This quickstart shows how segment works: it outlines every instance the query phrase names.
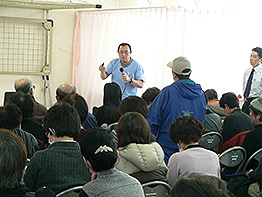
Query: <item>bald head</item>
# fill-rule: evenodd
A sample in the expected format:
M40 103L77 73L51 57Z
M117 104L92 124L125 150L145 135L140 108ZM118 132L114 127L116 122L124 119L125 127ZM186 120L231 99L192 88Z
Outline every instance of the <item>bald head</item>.
M16 91L17 92L27 94L33 94L33 86L32 81L26 78L22 78L17 80L16 79L14 87Z
M57 102L59 102L66 96L71 94L75 94L77 93L76 88L74 85L66 83L62 84L56 89L56 96Z

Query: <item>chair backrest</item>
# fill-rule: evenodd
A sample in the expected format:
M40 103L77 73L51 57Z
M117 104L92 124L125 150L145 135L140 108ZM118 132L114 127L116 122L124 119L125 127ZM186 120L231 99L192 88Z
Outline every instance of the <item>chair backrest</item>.
M171 192L171 188L169 184L165 182L161 181L153 181L146 183L142 184L143 189L146 197L162 197L169 196L170 192Z
M4 104L2 105L5 105L9 100L12 95L16 93L17 92L5 92L4 95Z
M223 140L223 138L221 134L217 132L210 132L203 134L201 137L199 144L200 145L207 149L211 150L219 145L219 149L221 147Z
M237 146L236 146L228 149L219 155L220 164L221 164L226 167L234 167L239 166L236 172L237 172L241 169L244 164L244 163L246 160L246 151L243 147Z
M57 197L74 197L79 196L79 193L83 187L84 186L76 186L71 188L70 188L61 192L58 194L57 193Z
M244 166L242 169L242 171L245 171L248 165L252 159L254 159L259 162L262 156L262 148L261 148L258 150L249 157Z

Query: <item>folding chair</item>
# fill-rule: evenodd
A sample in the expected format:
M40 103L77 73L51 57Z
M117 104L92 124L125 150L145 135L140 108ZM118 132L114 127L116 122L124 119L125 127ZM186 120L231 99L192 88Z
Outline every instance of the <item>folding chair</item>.
M161 181L153 181L146 183L142 184L143 189L146 197L162 197L169 196L170 192L171 192L171 188L169 184L165 182Z
M240 171L240 170L244 164L246 160L246 151L243 147L237 146L236 146L228 149L219 155L219 160L221 165L225 167L230 167L230 168L239 166L238 167L236 171L236 173Z
M219 146L218 150L220 148L223 142L223 138L221 134L217 132L210 132L203 134L201 137L199 144L200 145L207 149L212 150L216 152L214 149L215 147Z
M246 170L248 165L251 161L253 159L254 159L259 162L262 156L262 148L261 148L258 150L249 157L244 166L242 170L240 171L245 171Z
M57 193L57 197L74 197L79 196L79 193L83 187L84 186L76 186L71 188L70 188L61 192L58 194Z

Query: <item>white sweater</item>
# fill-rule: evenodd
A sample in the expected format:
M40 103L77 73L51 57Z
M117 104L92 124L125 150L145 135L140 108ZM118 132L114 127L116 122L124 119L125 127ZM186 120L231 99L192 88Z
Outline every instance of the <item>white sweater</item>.
M220 178L220 168L219 159L216 153L213 152L205 149L201 147L192 147L185 150L185 151L174 153L170 158L168 163L168 167L167 178L170 185L173 186L180 177L186 176L192 173L198 173L213 176Z

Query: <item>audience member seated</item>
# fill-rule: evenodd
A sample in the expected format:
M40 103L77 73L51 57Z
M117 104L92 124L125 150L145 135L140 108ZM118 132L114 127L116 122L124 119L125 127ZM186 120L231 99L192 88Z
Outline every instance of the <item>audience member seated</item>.
M62 102L68 103L74 107L77 111L79 115L81 122L81 128L79 136L76 138L74 138L74 140L80 143L81 142L81 138L84 132L86 132L86 128L85 130L82 125L85 121L87 117L88 113L88 106L86 101L81 95L75 94L76 95L70 94L72 95L67 95L67 96L63 98Z
M33 120L41 124L45 114L46 114L47 110L45 106L37 102L33 94L34 94L35 87L32 83L32 81L26 78L21 78L23 79L16 80L14 86L15 89L17 93L29 94L31 97L33 101L34 105Z
M207 110L205 116L204 122L203 124L204 128L208 130L209 131L216 131L218 132L222 123L222 121L220 117L220 116L215 113L214 113L208 108L208 104L207 106ZM208 103L208 101L206 93L205 92L206 103Z
M224 197L228 196L227 193L226 188L223 182L219 179L218 178L205 175L195 174L191 174L191 175L184 177L180 178L176 183L172 189L170 196L171 197Z
M109 83L105 84L104 89L103 106L99 107L93 107L93 113L96 118L99 127L103 124L105 123L109 125L113 123L118 122L120 115L118 111L118 107L120 103L122 96L121 90L119 85L117 83L113 82L111 83Z
M20 109L14 104L10 103L7 103L4 107L0 107L0 128L4 128L12 131L18 135L22 138L26 146L27 153L27 157L30 159L33 155L39 148L38 143L35 137L31 134L21 129L22 114Z
M223 109L223 108L220 107L219 103L218 96L217 92L213 89L208 89L204 92L208 100L207 104L207 108L212 112L220 116L223 121L226 115Z
M177 117L174 123L172 123L169 129L169 135L171 139L174 143L178 143L179 149L180 147L180 152L174 153L170 158L168 162L168 167L167 178L170 185L173 186L180 178L188 175L192 173L199 173L220 178L220 168L219 159L217 154L198 145L198 143L201 137L203 129L203 126L199 120L192 116L183 116Z
M48 140L45 134L45 132L41 124L40 124L36 122L32 119L33 115L34 107L33 101L30 95L18 93L13 95L12 96L9 101L9 102L14 104L20 108L22 113L22 119L21 128L26 131L32 134L38 139L42 141L46 144L48 143Z
M250 178L251 180L255 182L256 183L251 184L249 187L248 192L249 196L259 196L260 192L261 194L262 188L262 157L260 160L257 168L253 170L254 169L250 169L249 172L246 173L246 176Z
M146 102L141 98L137 96L130 96L122 100L120 104L118 109L121 116L128 112L135 112L139 113L145 117L146 118L147 118L148 112L148 106Z
M61 84L56 90L56 98L57 102L64 100L62 99L68 95L73 95L77 94L77 90L75 86L71 84L65 83L63 84ZM97 121L94 115L88 112L88 115L84 123L83 122L83 126L86 130L90 128L96 127L98 126Z
M109 197L118 196L133 196L140 197L144 196L143 190L141 184L134 178L114 168L114 164L116 163L117 159L117 144L114 142L112 133L110 131L99 128L93 128L86 131L83 135L81 142L81 150L84 157L85 163L92 173L92 181L91 181L84 185L83 189L79 195L80 197L93 196Z
M240 197L244 197L248 196L255 197L260 196L261 191L262 187L262 158L261 158L258 165L254 170L252 169L250 169L245 175L247 176L239 176L235 177L229 182L227 186L230 192L232 192L235 196Z
M145 100L148 106L150 106L153 101L156 97L161 91L161 90L156 87L151 87L153 88L149 88L142 94L141 98Z
M53 197L56 195L51 191L46 189L46 188L42 190L35 195L26 188L23 182L23 176L26 165L27 159L27 153L25 145L22 139L17 135L11 131L4 129L0 129L0 150L1 154L0 159L0 196L5 197L21 197L44 196Z
M223 139L224 142L226 142L237 134L241 132L250 130L254 128L251 122L250 118L247 114L243 113L239 107L239 101L237 97L234 93L230 92L223 94L219 102L220 105L224 110L227 116L225 118L221 127Z
M117 134L119 142L119 155L118 160L115 167L120 170L127 173L136 178L142 183L157 180L166 181L167 183L166 176L167 168L164 159L164 153L160 145L156 142L150 143L150 136L151 130L149 125L146 119L140 114L136 112L129 112L122 115L118 123Z
M34 192L39 188L46 186L53 190L56 194L61 192L66 189L76 186L84 184L91 180L91 175L83 160L81 153L79 144L72 139L79 135L80 129L80 118L75 108L66 103L61 102L51 107L46 114L43 121L45 130L47 131L50 145L47 149L36 152L33 157L32 157L26 170L24 180L27 188Z
M249 110L250 108L250 116L251 120L255 127L254 129L247 133L243 141L242 146L246 150L247 154L247 158L248 158L254 153L261 148L262 148L262 98L260 97L258 97L250 103ZM247 170L256 168L258 164L254 159L253 161L249 162L251 163L247 166Z

